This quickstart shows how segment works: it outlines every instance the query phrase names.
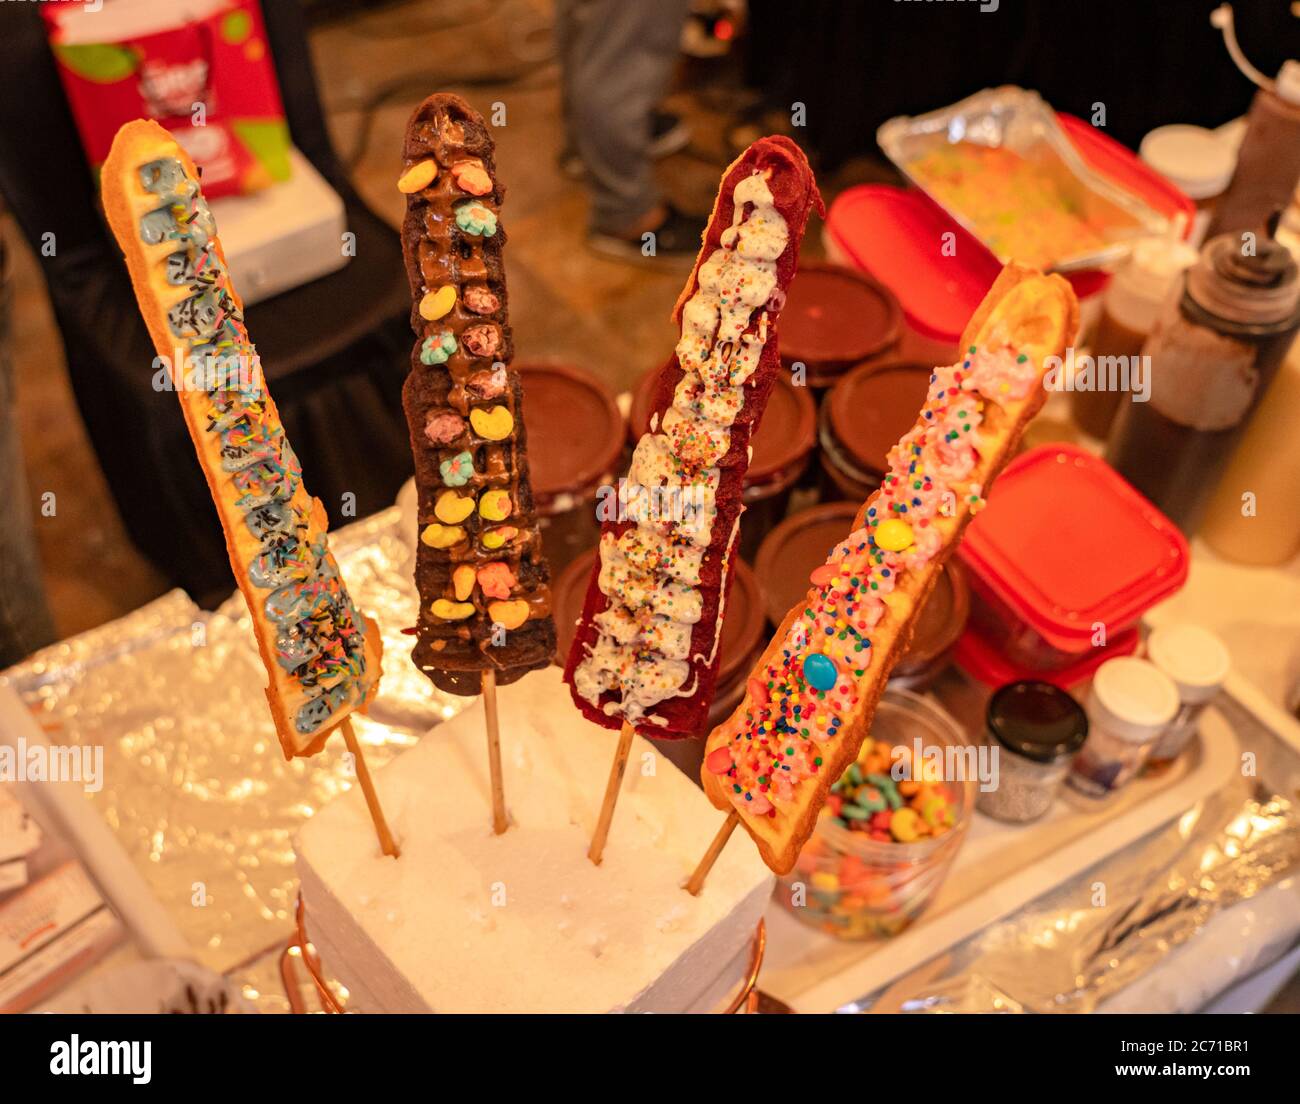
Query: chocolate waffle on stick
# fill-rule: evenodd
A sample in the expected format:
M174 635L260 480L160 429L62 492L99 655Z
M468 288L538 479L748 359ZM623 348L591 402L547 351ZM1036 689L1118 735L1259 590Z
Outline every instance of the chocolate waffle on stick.
M381 648L378 631L353 605L329 550L323 506L308 494L244 323L242 303L230 280L224 254L192 160L167 132L155 122L139 120L120 128L101 173L103 201L111 229L124 253L139 305L159 357L166 363L223 528L235 578L248 606L258 646L270 679L266 694L285 757L311 755L322 748L330 733L370 703L380 676Z
M999 275L963 334L961 361L936 371L917 423L890 453L890 473L860 510L852 532L811 575L808 595L787 615L754 670L741 705L708 738L701 781L717 808L734 811L755 841L765 862L778 874L789 871L810 834L830 788L854 759L870 730L874 709L896 660L904 653L916 618L943 566L999 471L1014 453L1023 431L1047 398L1043 381L1052 357L1062 357L1076 335L1079 306L1067 281L1011 263Z
M458 96L435 93L418 107L407 126L399 188L408 198L401 238L413 301L412 322L417 338L403 394L414 456L420 528L415 577L421 605L412 660L439 688L460 695L477 695L489 669L501 685L551 663L555 644L548 580L529 479L520 379L509 366L513 353L502 256L505 234L497 219L504 192L496 178L493 143L483 119Z
M777 321L797 265L799 247L811 208L823 206L805 156L791 140L777 136L756 141L725 171L696 265L673 312L682 332L674 356L660 372L650 429L638 442L627 479L621 483L618 516L604 519L599 553L564 676L583 715L609 729L629 724L645 735L671 739L697 735L705 725L717 675L720 628L729 585L750 441L781 368L777 344Z

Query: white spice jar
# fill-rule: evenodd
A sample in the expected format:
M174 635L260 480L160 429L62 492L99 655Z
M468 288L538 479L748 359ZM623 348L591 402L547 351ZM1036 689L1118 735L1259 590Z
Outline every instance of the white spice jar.
M1183 752L1198 729L1200 715L1218 694L1231 669L1231 659L1226 647L1218 636L1203 627L1188 624L1157 628L1149 636L1146 643L1147 658L1174 682L1180 699L1179 711L1150 751L1144 774L1162 774Z
M1075 759L1068 783L1073 790L1092 798L1101 799L1120 789L1140 771L1155 744L1178 712L1180 702L1177 688L1171 679L1148 660L1132 657L1122 657L1107 661L1098 668L1086 700L1089 728L1089 738Z

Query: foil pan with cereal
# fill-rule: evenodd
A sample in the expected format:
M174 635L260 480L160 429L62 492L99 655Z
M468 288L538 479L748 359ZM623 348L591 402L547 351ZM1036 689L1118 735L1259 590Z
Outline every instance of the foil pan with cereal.
M1168 220L1142 200L1091 169L1073 146L1051 108L1035 93L1012 86L983 90L953 105L916 117L899 116L884 123L876 133L879 146L905 177L983 243L1003 264L1012 259L1047 270L1064 272L1106 267L1124 258L1137 238L1168 232Z

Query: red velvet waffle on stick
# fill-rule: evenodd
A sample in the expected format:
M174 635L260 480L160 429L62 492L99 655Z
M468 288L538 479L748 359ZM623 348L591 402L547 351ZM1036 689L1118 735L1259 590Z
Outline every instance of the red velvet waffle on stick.
M782 136L756 141L725 171L697 262L673 313L682 330L676 351L659 375L650 429L638 443L627 479L620 484L617 516L604 519L600 551L565 672L576 703L586 717L610 729L630 723L643 734L663 738L685 738L704 730L716 680L721 616L728 592L750 441L781 367L777 342L777 320L796 269L800 242L812 207L823 208L810 167L797 145Z

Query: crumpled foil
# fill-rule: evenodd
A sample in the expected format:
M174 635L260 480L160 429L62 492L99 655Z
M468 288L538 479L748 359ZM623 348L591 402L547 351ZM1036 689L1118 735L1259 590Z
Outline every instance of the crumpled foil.
M846 1012L984 1012L1195 1011L1224 988L1287 952L1300 934L1300 756L1230 698L1219 700L1243 747L1255 755L1256 776L1235 778L1175 821L896 982L841 1009ZM1195 936L1194 957L1180 963L1179 953ZM1256 906L1246 910L1231 908L1248 899Z
M265 676L242 597L237 593L214 613L204 612L179 590L111 623L46 649L4 673L32 707L52 743L104 745L104 787L90 797L204 964L223 973L285 943L291 933L295 892L293 834L307 817L353 783L341 737L315 757L285 762L265 705ZM438 721L454 715L470 701L439 692L409 661L413 638L400 631L417 620L409 548L397 535L399 511L394 507L331 534L331 544L349 589L360 609L377 618L383 633L384 676L368 717L357 717L354 726L371 769L380 767Z

